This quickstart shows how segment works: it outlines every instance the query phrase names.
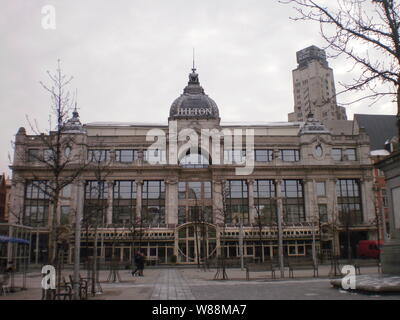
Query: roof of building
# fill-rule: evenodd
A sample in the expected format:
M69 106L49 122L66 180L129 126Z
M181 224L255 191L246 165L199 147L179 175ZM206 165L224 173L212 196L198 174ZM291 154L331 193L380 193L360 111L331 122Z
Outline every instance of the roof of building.
M359 133L355 130L353 121L349 120L327 120L323 122L326 127L330 130L332 134L337 135L342 135L340 134L349 135L354 135Z
M359 128L363 127L370 138L371 150L377 150L384 149L385 145L385 142L397 135L397 129L396 120L397 120L395 115L387 115L365 114L355 114L354 119L358 124Z
M249 122L245 121L235 122L221 121L220 124L221 127L297 127L302 126L305 122L271 122L253 121ZM168 127L168 122L107 122L91 122L84 125L86 127L141 127L139 128L148 127Z

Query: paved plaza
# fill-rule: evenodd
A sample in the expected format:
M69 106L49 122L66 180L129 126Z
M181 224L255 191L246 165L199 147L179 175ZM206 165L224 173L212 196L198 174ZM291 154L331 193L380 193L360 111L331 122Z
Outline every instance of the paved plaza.
M294 279L288 278L287 272L284 279L271 279L267 272L252 273L250 282L246 280L245 271L239 269L227 269L229 280L214 280L216 269L204 270L196 268L170 267L154 267L145 269L144 277L132 277L129 270L119 270L120 282L107 282L108 271L100 271L101 288L103 292L89 297L90 300L280 300L284 299L295 300L322 300L326 299L335 300L400 300L400 294L388 294L390 295L353 293L339 289L333 288L330 282L328 266L321 266L320 278L314 278L306 271L296 273ZM5 296L0 296L0 300L39 300L41 296L41 277L39 272L31 272L27 278L27 290L10 293ZM365 274L373 274L377 271L370 267L369 269L363 269ZM62 273L66 276L72 273L72 270L66 270ZM20 282L16 278L16 285Z

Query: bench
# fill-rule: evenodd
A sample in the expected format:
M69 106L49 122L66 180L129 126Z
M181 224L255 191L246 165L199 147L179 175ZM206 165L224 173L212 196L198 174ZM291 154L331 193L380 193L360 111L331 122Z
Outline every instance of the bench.
M63 281L59 284L54 296L54 299L57 300L72 300L72 288L71 284L65 281L65 278L63 278Z
M294 278L294 271L297 270L305 270L312 269L313 271L313 277L318 277L318 265L314 264L314 262L312 258L289 258L288 261L289 273L289 277Z
M381 265L379 260L377 259L368 259L364 260L358 260L353 264L355 269L356 274L361 275L361 267L376 267L378 268L378 272L380 272Z
M246 273L246 280L250 280L250 272L271 272L272 279L275 279L275 272L276 268L273 262L265 262L263 263L249 263L245 265Z
M85 279L80 276L82 275L79 275L79 281L78 285L79 295L80 300L87 300L88 288L88 281ZM70 274L69 276L70 281L69 283L72 288L74 288L74 287L75 281L74 283L73 278Z

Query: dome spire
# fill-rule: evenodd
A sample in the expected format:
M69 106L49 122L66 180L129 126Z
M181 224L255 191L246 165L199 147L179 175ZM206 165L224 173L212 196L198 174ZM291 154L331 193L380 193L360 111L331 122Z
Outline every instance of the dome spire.
M193 66L192 71L195 72L196 71L195 64L195 48L193 48Z
M199 78L197 72L196 74L195 61L195 50L193 47L193 60L192 71L189 75L189 85L199 85Z
M73 118L79 118L79 114L77 110L77 100L78 92L76 91L78 91L76 88L75 100L73 114Z

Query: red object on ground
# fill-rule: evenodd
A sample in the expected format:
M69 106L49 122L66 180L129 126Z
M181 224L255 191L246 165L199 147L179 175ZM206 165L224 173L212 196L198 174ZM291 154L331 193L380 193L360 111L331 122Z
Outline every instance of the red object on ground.
M378 259L382 251L382 249L383 241L371 240L361 240L358 242L357 249L357 256L361 258L371 258Z

